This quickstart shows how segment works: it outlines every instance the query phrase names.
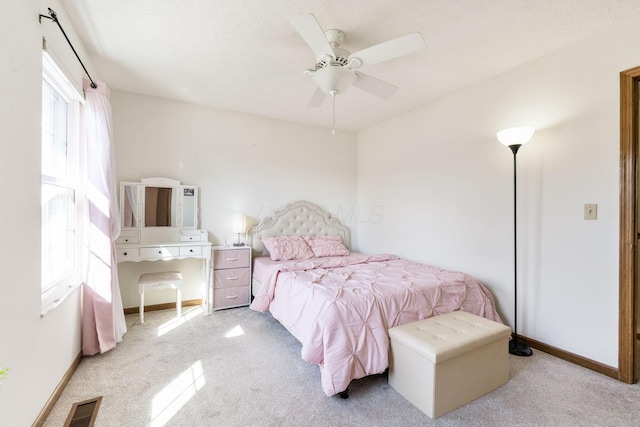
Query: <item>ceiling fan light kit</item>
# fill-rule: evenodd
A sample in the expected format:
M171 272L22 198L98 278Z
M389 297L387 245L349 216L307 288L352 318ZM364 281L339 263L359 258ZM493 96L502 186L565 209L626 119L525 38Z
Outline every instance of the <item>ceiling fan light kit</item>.
M338 65L329 65L313 72L313 78L318 87L326 94L339 94L345 92L357 79L359 77L348 69Z
M345 33L338 29L323 30L313 14L289 16L289 20L300 35L313 51L316 56L315 68L304 70L304 74L312 76L317 88L306 107L320 107L327 95L331 95L334 99L336 95L344 93L349 87L353 86L384 99L388 98L399 89L395 86L353 69L371 65L417 52L426 47L420 33L414 33L375 45L352 54L340 46L346 39Z

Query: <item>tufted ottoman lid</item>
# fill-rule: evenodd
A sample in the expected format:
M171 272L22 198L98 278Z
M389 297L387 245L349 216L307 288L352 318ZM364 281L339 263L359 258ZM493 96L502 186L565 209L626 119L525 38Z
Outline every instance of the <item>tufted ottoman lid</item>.
M461 311L457 311L402 325L389 329L389 335L391 339L420 354L434 363L439 363L499 339L503 339L510 336L511 328L500 323L485 318ZM509 351L505 345L505 352Z

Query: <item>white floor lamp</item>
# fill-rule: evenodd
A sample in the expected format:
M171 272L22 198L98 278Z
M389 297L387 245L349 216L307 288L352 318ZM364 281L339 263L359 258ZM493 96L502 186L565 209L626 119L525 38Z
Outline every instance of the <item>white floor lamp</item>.
M518 301L517 298L517 208L516 189L517 185L516 174L516 155L519 148L530 140L535 130L533 127L515 127L502 130L497 133L498 140L504 145L509 147L513 153L513 157L514 205L514 339L509 342L509 353L518 356L532 356L532 349L524 343L518 341L517 322L518 317L517 312Z

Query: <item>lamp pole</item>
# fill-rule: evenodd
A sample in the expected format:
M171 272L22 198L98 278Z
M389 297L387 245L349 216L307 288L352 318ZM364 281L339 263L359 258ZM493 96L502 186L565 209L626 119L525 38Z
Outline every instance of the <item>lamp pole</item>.
M517 165L516 156L518 151L522 144L513 144L508 146L513 153L513 169L514 199L513 219L514 231L514 339L509 342L509 353L518 356L528 356L532 355L532 350L524 343L518 341L517 324L518 315L517 314L518 301L517 296L517 244Z
M517 321L518 317L517 310L518 305L517 290L517 278L518 274L517 269L517 160L516 162L517 153L521 146L528 142L531 138L535 130L533 127L524 126L505 129L497 133L498 140L504 145L509 147L513 154L513 201L514 205L513 214L514 240L514 339L509 342L509 353L518 356L528 356L532 355L532 349L523 342L519 342L518 337Z

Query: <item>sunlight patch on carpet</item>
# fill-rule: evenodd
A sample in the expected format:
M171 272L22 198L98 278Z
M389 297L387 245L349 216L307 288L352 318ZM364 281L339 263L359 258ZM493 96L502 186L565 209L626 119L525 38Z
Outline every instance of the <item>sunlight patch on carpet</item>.
M166 425L172 418L206 383L204 372L200 359L188 369L183 372L154 397L152 401L152 414L151 427L160 427Z
M174 318L164 323L158 327L157 332L157 336L160 337L169 332L184 324L199 315L203 314L203 306L197 306L193 308L183 312L182 316Z
M245 335L245 333L243 329L240 325L236 325L236 326L227 331L224 336L227 338L231 338L240 336Z

